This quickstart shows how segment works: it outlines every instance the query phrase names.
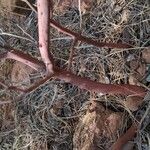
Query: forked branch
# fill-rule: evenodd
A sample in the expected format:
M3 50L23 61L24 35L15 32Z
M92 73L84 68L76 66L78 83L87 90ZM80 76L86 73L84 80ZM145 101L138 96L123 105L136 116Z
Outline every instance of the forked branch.
M144 88L139 86L126 84L121 85L107 84L102 83L90 80L89 78L84 77L80 77L71 73L71 72L55 67L55 71L53 75L53 77L57 78L66 82L78 86L79 88L94 92L105 94L115 94L128 95L132 95L137 96L144 97L146 93ZM45 70L45 66L43 62L38 60L37 59L32 57L28 54L24 54L22 51L12 50L12 52L8 52L9 56L8 54L9 57L4 57L6 58L13 59L21 62L29 66L30 66L36 70L40 69L41 70ZM2 54L1 53L0 57L6 55L6 53ZM14 58L14 54L18 53L19 52L19 55L15 55L15 57ZM47 75L50 76L51 74ZM12 53L13 51L13 55Z
M59 79L64 81L75 85L82 89L83 89L104 94L113 94L132 95L139 96L143 97L145 94L145 89L141 87L132 85L124 84L126 85L119 85L105 84L93 81L88 78L80 77L71 73L71 72L63 70L54 65L54 62L52 54L50 53L49 46L49 25L50 25L64 33L68 35L73 37L75 40L75 42L80 41L99 47L103 47L122 48L126 48L131 47L127 44L117 43L101 43L73 32L61 26L56 22L51 19L49 19L52 14L52 10L50 12L50 8L52 9L52 1L48 0L38 0L37 2L38 12L38 16L39 38L39 47L41 56L43 61L39 61L39 60L34 58L27 54L22 53L21 51L17 51L7 47L3 47L8 50L9 48L9 51L0 55L0 58L13 59L21 62L37 70L42 71L46 69L49 73L46 75L50 77L53 73L53 76ZM35 87L40 86L38 83ZM44 80L40 82L43 84ZM33 87L30 89L34 89L34 85ZM25 91L28 92L28 90Z
M50 39L49 31L51 26L65 34L66 34L72 37L75 41L71 49L73 51L75 43L78 41L84 42L91 45L98 47L119 48L129 48L133 47L127 44L119 43L113 43L99 42L89 38L83 36L68 29L63 27L58 23L51 19L52 13L52 1L50 0L37 0L38 16L38 20L39 42L39 48L42 60L42 61L39 60L29 55L17 50L15 50L9 47L0 46L1 47L7 49L7 52L0 54L0 59L11 59L22 62L23 63L29 66L38 71L42 72L46 70L47 70L47 77L33 85L27 89L21 89L18 87L10 87L10 89L18 90L25 93L31 92L33 90L37 88L52 77L52 76L56 78L72 84L82 89L103 94L112 94L131 95L143 97L145 96L146 92L144 88L139 86L126 84L122 85L106 84L90 80L89 78L81 77L78 76L73 74L69 71L68 71L61 69L54 65L54 62L53 57L49 49L50 48L49 41L50 43L49 37ZM113 146L112 149L115 150L121 150L122 146L130 139L132 139L135 134L137 130L137 125L133 124L126 133L120 138L117 141ZM73 54L71 52L69 61L70 63L68 68L70 68L71 63ZM6 85L1 82L1 84L5 87Z

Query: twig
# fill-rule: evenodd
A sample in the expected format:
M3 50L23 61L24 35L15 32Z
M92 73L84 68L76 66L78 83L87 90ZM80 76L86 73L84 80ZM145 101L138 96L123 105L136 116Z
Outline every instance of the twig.
M7 89L11 90L15 90L25 93L29 93L33 91L38 88L51 78L53 77L51 76L45 76L47 77L43 79L38 82L37 82L33 85L30 87L26 89L23 89L15 86L11 86Z
M0 79L0 85L4 87L4 88L8 88L8 86L4 83L2 79Z
M35 40L24 37L18 35L5 32L1 32L0 35L6 35L4 36L14 37L20 39L26 40L32 42L30 43L35 43L36 41Z
M62 27L61 25L54 21L55 20L50 19L50 25L59 31L72 37L73 38L75 38L80 41L84 42L88 44L93 45L97 47L98 47L102 48L100 47L116 48L132 48L132 46L128 45L130 44L116 43L110 43L102 42L98 42L89 38L83 36L79 34L69 30L69 29Z
M70 52L68 61L68 65L67 70L70 71L72 64L73 56L74 54L75 46L78 41L77 39L74 39L70 49Z
M20 0L26 3L36 14L37 12L37 11L35 7L27 0Z
M26 54L18 50L14 49L10 48L12 47L6 46L2 46L0 45L1 48L7 49L7 52L5 52L1 54L0 55L0 59L12 59L23 63L29 66L34 69L39 71L43 71L45 70L45 66L43 62L39 61L39 60L32 57L28 54Z

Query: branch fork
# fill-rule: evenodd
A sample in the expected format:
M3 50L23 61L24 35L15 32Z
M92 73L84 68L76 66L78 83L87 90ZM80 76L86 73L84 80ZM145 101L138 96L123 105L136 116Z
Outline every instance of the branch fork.
M7 46L0 46L2 48L7 49L7 52L0 54L0 59L12 59L23 63L38 71L43 72L47 71L47 76L42 80L36 83L27 89L21 89L17 87L9 87L9 89L17 90L24 93L28 93L34 90L40 86L51 78L54 77L77 86L82 89L83 89L94 92L105 94L112 94L131 95L135 95L140 97L144 97L146 93L146 92L145 88L139 86L126 84L122 85L106 84L93 81L88 78L82 77L80 77L71 73L70 71L74 48L75 44L79 41L84 42L91 45L99 47L120 48L129 48L133 47L128 44L118 43L103 43L95 41L89 38L83 36L68 29L63 27L58 23L51 19L52 15L52 1L50 0L37 0L38 17L38 21L39 43L39 50L41 55L42 61L39 60L31 56L20 51L19 51ZM61 32L70 36L73 38L73 42L72 46L70 50L71 51L70 56L68 62L69 62L68 67L68 71L61 69L56 66L55 67L53 56L50 51L50 36L49 34L50 26L53 27ZM137 130L137 127L134 123L129 129L126 134L119 139L118 140L113 146L113 150L119 150L121 149L123 144L125 144L128 140L128 138L132 138L135 134Z

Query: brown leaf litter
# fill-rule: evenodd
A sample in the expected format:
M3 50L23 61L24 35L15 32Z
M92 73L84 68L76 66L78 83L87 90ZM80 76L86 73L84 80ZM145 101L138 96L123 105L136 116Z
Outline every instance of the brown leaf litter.
M74 7L75 9L75 7L80 9L81 11L81 12L85 13L86 11L90 10L90 9L94 3L94 0L80 0L82 1L76 0L59 0L58 5L57 3L55 7L58 11L59 12L63 13L64 12L68 9L72 7ZM81 4L78 3L81 2Z
M34 71L32 68L20 62L15 62L12 69L11 75L11 79L13 86L18 86L22 88L25 88L30 86L31 82L30 77L30 73L31 75Z
M76 150L95 150L101 147L102 147L105 149L109 149L113 142L116 141L118 131L122 126L124 118L122 114L123 113L116 113L108 109L105 109L99 102L93 101L92 101L86 113L80 120L76 128L75 133L73 138L74 148Z

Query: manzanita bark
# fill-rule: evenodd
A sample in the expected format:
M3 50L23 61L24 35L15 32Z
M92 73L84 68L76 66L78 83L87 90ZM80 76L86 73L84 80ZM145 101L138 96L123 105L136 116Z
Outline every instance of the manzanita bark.
M135 123L134 122L128 130L127 130L125 134L120 137L119 138L113 145L111 150L122 150L123 146L130 140L132 140L136 133L138 129L138 125Z
M42 59L46 66L46 68L49 73L53 73L54 72L53 67L54 63L53 58L49 50L49 27L50 21L49 23L50 19L50 8L53 8L49 5L52 4L49 0L37 0L38 16L38 23L39 39L39 48Z
M130 95L134 95L142 97L145 96L145 89L141 87L134 85L124 84L120 85L110 84L106 84L90 80L89 78L84 77L80 77L71 73L71 72L60 69L56 69L56 73L54 75L55 77L61 79L59 80L64 80L66 82L70 83L79 87L79 88L94 92L104 94L115 94Z
M81 35L82 34L79 34L69 30L69 29L62 27L60 24L55 21L51 19L50 20L50 25L59 31L70 36L74 38L76 38L76 40L84 42L88 44L93 45L97 47L101 47L116 48L132 48L132 46L128 44L118 43L112 43L108 42L110 43L103 42L99 42L86 37Z
M8 47L2 47L9 50L9 51L0 55L0 58L13 59L21 62L33 68L34 69L41 71L47 70L48 72L47 76L51 77L52 73L54 77L55 77L66 82L73 84L79 87L79 88L94 92L96 92L104 94L113 94L132 95L139 96L143 97L145 94L145 89L142 87L127 84L121 85L116 85L100 83L95 81L90 80L89 78L81 77L75 75L68 71L61 69L60 69L56 66L54 66L54 62L52 54L50 53L49 46L49 24L62 32L71 36L76 40L76 42L79 40L98 47L103 47L108 46L106 47L121 48L126 48L131 47L127 44L106 43L100 43L91 39L85 37L71 31L61 26L50 18L50 14L52 11L48 10L53 7L51 6L52 2L48 0L38 0L38 16L39 36L39 48L41 56L43 61L39 61L39 60L34 58L27 54L22 53L24 52L14 50ZM19 90L21 91L27 92L31 90L28 90L38 86L33 86L26 90ZM18 90L20 89L19 88L14 88L14 89ZM41 83L43 83L42 80ZM35 84L38 85L40 84ZM50 19L50 23L49 22Z
M78 86L79 88L94 92L105 94L116 94L127 95L131 95L143 97L145 96L146 92L144 88L139 86L126 84L119 85L111 84L106 84L90 80L89 78L83 77L78 76L73 74L69 71L62 69L59 68L55 66L54 67L55 73L54 71L53 77L57 78L71 84ZM0 54L0 58L5 56L5 59L13 59L21 62L31 67L36 70L41 71L42 71L46 70L44 62L32 57L28 54L24 54L23 52L17 50L11 49L11 51L6 52L2 54ZM47 75L47 76L51 77L51 73ZM26 91L28 91L29 90L24 90ZM23 90L19 90L22 91L24 91Z
M2 46L0 45L1 48L7 49L7 52L5 52L1 54L0 53L0 57L1 61L3 59L12 59L23 63L38 71L40 71L40 72L45 70L45 66L43 62L41 64L41 60L40 62L39 60L32 57L28 54L26 54L18 50L16 50L10 47L6 46Z
M28 54L26 54L20 51L18 51L8 47L0 46L8 50L7 52L0 54L0 59L13 59L17 61L19 61L31 67L36 70L44 73L45 70L47 70L47 75L44 79L32 86L27 89L21 89L17 87L11 87L11 89L18 90L26 93L31 91L35 89L52 77L59 79L77 86L82 89L83 89L94 92L105 94L114 94L129 95L133 95L143 97L145 96L146 92L144 88L139 86L126 84L122 85L106 84L90 80L89 78L81 77L78 76L73 74L69 71L67 71L63 69L61 69L54 65L54 62L53 57L50 51L49 38L50 37L49 33L50 25L55 28L64 33L70 36L77 41L81 41L98 47L121 48L128 48L132 47L128 44L118 43L105 43L95 41L89 38L83 36L70 30L63 27L53 20L51 19L52 13L52 1L50 0L37 0L38 16L39 44L39 48L42 60L42 61L32 57ZM114 145L113 150L120 150L124 144L128 141L128 138L132 138L137 130L136 126L133 124L129 130L120 138L118 140Z
M126 84L124 85L119 85L105 84L93 81L88 78L79 77L71 73L71 72L60 69L56 66L54 66L54 62L52 54L50 53L49 46L49 24L50 26L49 19L50 21L52 26L73 37L77 41L79 40L95 46L101 47L105 46L109 47L122 48L128 48L129 46L128 44L102 43L97 42L82 36L67 29L61 26L50 18L50 13L53 13L50 10L52 2L48 0L39 0L37 1L38 11L38 16L39 36L39 48L40 52L43 62L36 59L27 54L25 54L20 51L16 51L7 47L3 47L9 49L9 51L0 55L0 59L4 57L8 59L13 59L21 62L37 70L45 70L45 68L48 72L47 76L51 76L52 75L59 79L64 81L75 85L82 89L86 89L87 90L104 94L116 94L129 95L142 96L142 98L145 94L145 89L141 87L133 85Z

